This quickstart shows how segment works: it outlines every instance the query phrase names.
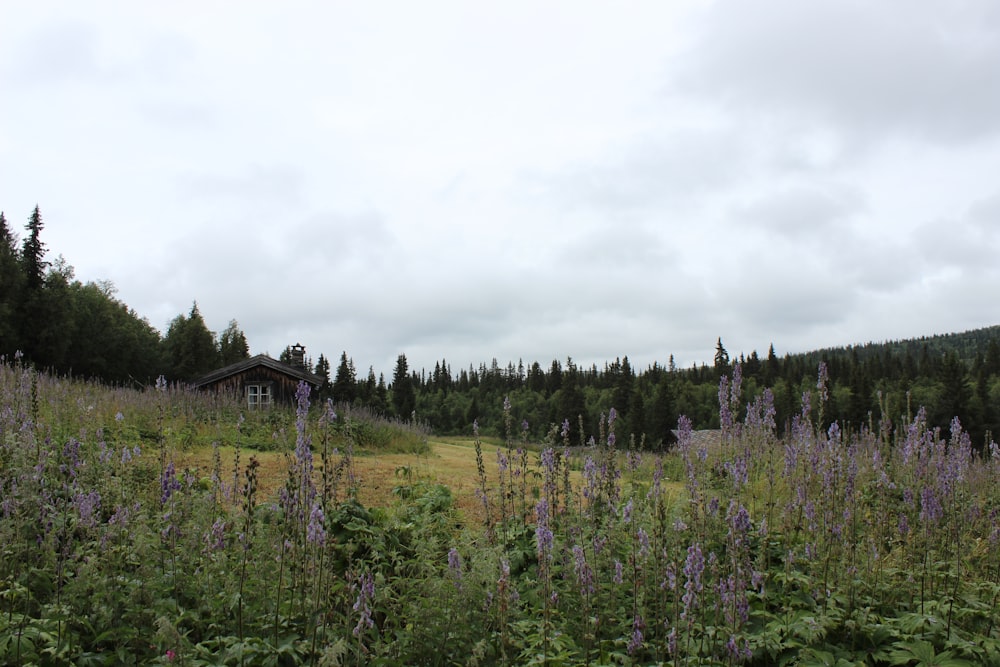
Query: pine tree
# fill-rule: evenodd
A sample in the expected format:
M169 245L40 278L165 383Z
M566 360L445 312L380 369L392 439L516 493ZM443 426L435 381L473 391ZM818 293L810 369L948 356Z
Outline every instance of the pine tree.
M74 281L74 270L60 254L55 264L44 276L42 284L36 289L25 289L22 302L21 339L26 357L37 367L43 367L62 373L72 371L68 355L77 317L73 307L72 288L80 283Z
M562 423L564 419L569 421L569 438L572 443L582 442L587 434L581 431L579 426L581 419L585 429L590 424L584 394L580 387L580 374L572 359L568 359L565 370L562 374L562 385L558 392L556 404L557 414L553 422Z
M716 351L714 358L714 368L716 372L716 376L719 377L729 372L730 358L728 353L723 345L720 337L717 341Z
M40 233L44 226L41 217L39 208L37 204L27 224L28 236L24 241L21 253L21 258L25 280L25 285L28 290L37 290L41 288L44 282L45 271L48 265L44 260L46 249L44 244L40 239Z
M249 348L245 334L240 329L237 321L233 318L230 322L219 338L218 348L220 361L221 365L226 366L249 358Z
M39 367L55 368L60 360L55 359L55 351L48 349L52 340L50 334L54 331L55 317L55 304L52 297L57 296L55 291L46 293L44 289L46 263L44 259L46 249L40 238L43 224L38 205L36 206L27 224L28 236L24 239L18 259L21 275L18 299L16 303L17 321L16 337L26 358Z
M395 414L401 419L410 419L415 409L416 400L413 380L411 379L405 354L399 354L394 372L391 391L392 395L392 402Z
M16 238L9 226L3 212L0 212L0 287L0 337L0 356L6 356L9 360L20 348L20 332L18 331L16 314L18 311L22 296L23 274L20 267Z
M527 387L533 392L540 394L544 393L546 381L544 372L539 364L536 360L530 366L527 377Z
M388 413L389 408L388 389L386 385L384 374L380 373L375 392L375 398L371 407L378 413L383 414Z
M781 374L780 363L777 357L772 343L769 347L767 358L763 370L763 383L765 387L772 387L777 379Z
M614 382L611 406L617 411L619 420L616 427L619 438L620 437L635 433L641 432L643 428L642 422L633 421L631 413L632 402L631 400L635 379L627 354L620 362L616 359L614 366L615 370L612 377Z
M353 403L357 395L357 383L355 370L353 364L348 358L345 350L341 356L332 387L332 395L335 402L349 404Z
M314 368L314 373L321 378L321 383L318 392L321 399L331 398L330 365L328 359L321 353L319 356Z
M170 324L164 342L172 379L182 381L194 380L219 366L219 355L214 336L208 329L195 301L188 316L179 315Z

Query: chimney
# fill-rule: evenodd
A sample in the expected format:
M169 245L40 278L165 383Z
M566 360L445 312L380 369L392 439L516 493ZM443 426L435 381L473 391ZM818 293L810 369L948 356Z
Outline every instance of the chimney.
M300 343L290 346L290 365L296 368L305 370L304 355L305 357L305 348Z

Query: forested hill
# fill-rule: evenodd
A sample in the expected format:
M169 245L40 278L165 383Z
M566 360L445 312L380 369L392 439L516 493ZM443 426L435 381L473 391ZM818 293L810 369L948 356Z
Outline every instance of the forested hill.
M803 410L803 395L818 409L817 371L823 361L829 376L829 398L822 411L825 421L836 420L844 430L877 422L884 413L896 424L905 423L921 405L926 408L930 423L948 431L955 416L979 447L1000 428L1000 325L974 331L883 343L869 343L778 357L772 346L766 353L731 359L720 338L712 365L675 369L671 356L642 370L632 367L627 356L585 369L570 359L501 365L495 360L455 371L444 358L431 369L412 370L401 353L390 383L370 367L366 377L357 375L354 360L344 351L333 374L327 357L319 353L314 372L328 379L321 392L336 402L363 405L388 415L423 421L440 433L470 433L475 420L484 433L542 439L552 427L568 419L574 441L600 434L601 416L614 406L618 416L615 430L621 443L633 433L637 442L653 448L668 443L680 415L689 417L697 429L718 427L718 381L741 364L744 402L770 389L779 431ZM16 356L40 369L112 383L149 384L160 374L180 383L249 356L248 340L234 319L220 335L209 331L195 303L189 313L176 316L164 337L144 318L116 298L113 284L102 282L81 283L61 255L51 264L42 238L43 220L37 206L28 220L22 242L0 212L0 356L9 362Z
M825 425L837 420L843 430L877 425L883 414L896 425L908 422L922 405L930 422L948 434L954 416L979 447L1000 428L1000 325L974 331L909 340L846 346L778 357L772 346L764 357L755 352L732 359L719 339L713 364L683 369L655 364L643 370L632 368L627 357L597 367L581 368L569 360L542 367L538 363L501 366L494 362L454 374L444 359L430 372L411 373L415 413L441 432L467 432L474 417L485 430L500 433L506 430L503 409L507 397L515 427L526 419L529 437L542 437L549 425L582 416L585 436L598 433L600 417L613 406L618 414L617 434L633 434L651 447L668 442L679 415L687 415L697 428L718 428L718 387L721 376L732 374L735 363L740 363L744 403L768 389L773 397L779 431L802 411L804 395L809 399L814 418L819 411L818 372L822 361L828 376L828 399L823 408ZM344 356L337 376L354 367Z
M1000 339L1000 324L989 327L958 333L943 334L881 343L867 343L863 345L827 348L795 356L802 356L807 363L818 363L818 360L848 357L856 355L858 359L865 361L878 356L886 356L919 359L927 357L941 357L955 352L963 363L971 365L978 363L977 357L987 352L991 342Z

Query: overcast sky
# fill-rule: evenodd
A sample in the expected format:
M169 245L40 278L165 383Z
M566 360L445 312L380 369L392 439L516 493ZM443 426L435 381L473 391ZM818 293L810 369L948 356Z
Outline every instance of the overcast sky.
M626 355L640 369L674 355L679 366L711 361L718 336L733 356L774 346L779 355L826 347L954 332L1000 324L1000 4L992 0L934 1L782 0L695 2L72 2L2 2L0 10L0 207L19 234L38 203L51 259L62 253L81 281L111 280L121 299L161 330L196 301L211 330L237 319L255 353L277 354L296 341L336 362L345 350L364 375L370 365L389 376L400 352L419 370L446 358L454 371L489 360L596 363Z

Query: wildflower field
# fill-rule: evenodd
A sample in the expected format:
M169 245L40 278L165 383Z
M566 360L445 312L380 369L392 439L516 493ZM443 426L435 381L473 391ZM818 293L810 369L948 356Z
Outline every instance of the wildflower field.
M1000 665L999 453L995 446L975 448L956 420L944 438L918 408L913 415L883 415L869 428L849 433L824 420L825 368L782 439L777 438L771 394L743 397L739 365L719 384L720 435L712 443L695 437L685 417L678 424L679 441L670 451L653 454L632 448L633 439L616 434L612 405L589 443L569 442L569 421L553 426L544 442L529 443L526 425L505 405L505 439L490 443L475 436L475 465L468 480L436 476L424 432L309 404L307 389L300 392L297 410L242 414L237 401L165 385L132 391L61 379L9 362L0 364L0 665L495 665ZM381 495L366 494L365 462L390 454L398 462ZM473 504L456 504L456 488L472 494Z

